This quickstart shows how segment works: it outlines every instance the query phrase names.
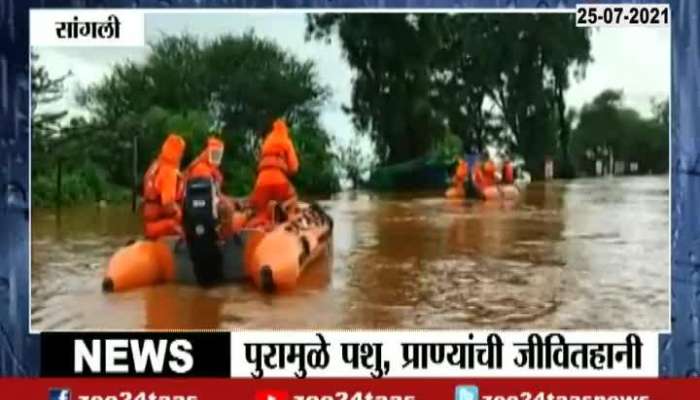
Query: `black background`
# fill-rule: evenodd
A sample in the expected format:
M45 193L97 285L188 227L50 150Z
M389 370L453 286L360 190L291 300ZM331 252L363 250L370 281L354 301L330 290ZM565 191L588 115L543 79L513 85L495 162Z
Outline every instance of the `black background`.
M230 377L231 343L231 335L227 332L164 332L160 333L152 332L101 332L97 333L89 332L48 332L41 334L41 375L48 377L86 376L117 377L131 376L160 377ZM165 339L172 341L178 339L187 339L193 347L190 353L194 360L192 369L185 373L177 373L169 369L167 357L161 373L155 373L148 367L144 373L104 373L104 341L102 345L102 372L96 373L84 369L82 373L74 373L74 346L76 339L81 339L89 345L93 339L137 339L141 340L150 339L154 340ZM130 363L130 359L121 362Z

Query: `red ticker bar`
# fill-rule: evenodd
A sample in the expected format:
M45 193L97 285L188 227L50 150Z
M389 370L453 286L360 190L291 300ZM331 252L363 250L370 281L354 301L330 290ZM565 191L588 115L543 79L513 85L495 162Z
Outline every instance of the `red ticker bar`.
M0 379L3 399L96 400L368 400L585 400L688 400L700 398L700 379L466 379L301 379L297 380L281 379L186 379L103 378L54 379Z

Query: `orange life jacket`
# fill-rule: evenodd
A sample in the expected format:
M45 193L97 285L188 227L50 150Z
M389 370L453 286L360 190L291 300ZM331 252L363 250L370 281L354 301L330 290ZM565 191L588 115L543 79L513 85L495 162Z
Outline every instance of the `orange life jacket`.
M504 164L503 169L503 181L506 183L513 183L514 179L514 171L513 166L511 162L506 161Z
M494 185L495 181L495 165L489 160L483 163L478 162L474 165L473 170L473 181L476 186L483 189L484 188Z
M177 135L171 133L163 144L159 157L149 167L144 176L143 191L144 202L153 204L162 205L164 190L172 191L173 201L177 201L182 183L181 175L178 169L181 158L185 147L185 143L183 139ZM159 177L161 173L166 173L168 168L173 170L177 174L176 185L174 188L164 187L160 187Z
M495 165L492 161L488 160L482 165L483 175L483 182L485 186L492 186L495 182L495 174L496 170Z
M278 169L288 176L296 173L298 166L298 162L294 147L288 135L288 130L285 123L281 120L276 120L272 130L265 139L261 148L260 159L258 166L258 172L268 169Z
M261 153L261 157L260 161L258 165L258 172L267 169L278 169L282 171L286 176L289 172L289 168L285 160L284 153Z
M156 159L150 166L146 172L144 178L143 197L146 202L154 202L160 203L160 193L156 186L156 180L157 174L159 170L160 165Z
M464 180L468 175L468 171L469 169L467 164L463 159L459 159L457 169L456 167L455 176L454 174L455 178L456 181L463 182Z

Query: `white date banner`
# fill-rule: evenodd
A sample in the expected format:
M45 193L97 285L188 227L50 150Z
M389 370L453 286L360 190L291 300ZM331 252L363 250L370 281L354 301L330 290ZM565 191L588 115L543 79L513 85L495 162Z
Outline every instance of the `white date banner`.
M642 26L651 27L655 26L662 27L667 27L670 22L670 7L666 4L579 4L576 8L576 26L583 27L619 26L621 27Z

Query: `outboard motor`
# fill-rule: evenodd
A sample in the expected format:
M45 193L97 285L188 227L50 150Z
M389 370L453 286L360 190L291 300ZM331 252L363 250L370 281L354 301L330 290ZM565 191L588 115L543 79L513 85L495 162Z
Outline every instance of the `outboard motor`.
M193 264L194 274L199 284L203 286L209 286L221 282L223 278L222 261L222 252L218 243L217 221L218 217L218 201L216 188L214 182L210 179L193 179L188 182L185 191L183 218L183 224L190 258Z
M473 180L472 177L471 172L463 184L465 195L468 198L478 198L480 197L480 193Z

